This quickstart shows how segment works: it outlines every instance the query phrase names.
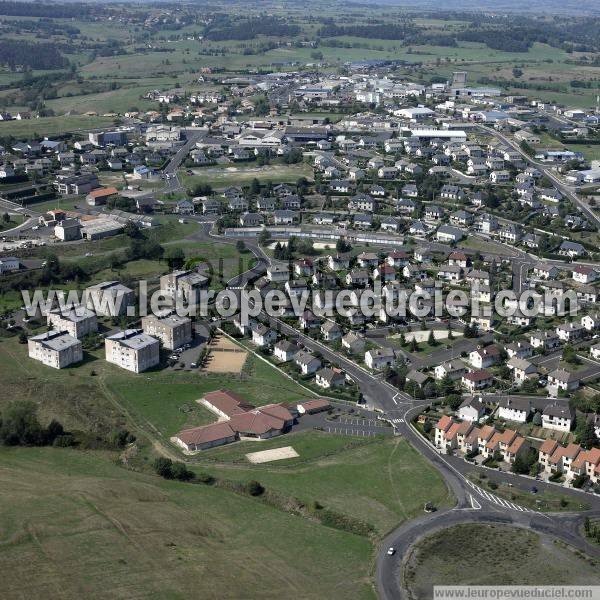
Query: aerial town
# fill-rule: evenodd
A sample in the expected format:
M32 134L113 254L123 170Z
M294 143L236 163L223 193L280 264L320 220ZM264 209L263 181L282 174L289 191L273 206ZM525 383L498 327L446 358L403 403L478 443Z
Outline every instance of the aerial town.
M255 14L242 35L243 12L224 16L213 7L126 7L91 5L77 18L66 3L55 18L16 2L0 2L0 44L12 58L32 22L48 33L48 57L71 59L72 73L56 71L57 82L90 77L79 109L60 113L50 75L57 66L9 67L0 73L0 378L0 488L0 498L1 565L8 574L5 598L22 598L49 589L52 597L173 597L432 598L439 586L599 586L600 553L600 117L598 29L588 35L577 14L568 17L564 44L574 44L561 67L588 70L570 72L572 96L526 75L558 68L549 57L527 64L527 55L553 46L554 30L506 65L485 59L512 81L486 75L467 51L517 53L464 33L461 12L422 17L433 43L402 42L382 24L369 25L357 6L341 19L314 17L303 8ZM53 88L37 105L24 104L12 83L17 75ZM77 61L60 46L56 25L70 26L79 52L97 45L90 63ZM145 85L127 83L129 58L143 60L161 54ZM417 48L457 49L442 41L450 30L467 59L428 59ZM394 7L404 40L416 35L421 17ZM278 42L270 48L242 42L236 55L225 41L270 39L260 26L260 14ZM103 110L105 100L126 90L129 109ZM113 88L104 89L106 65L123 70ZM399 44L381 49L341 41L347 38ZM297 58L274 62L266 57L281 48ZM244 573L226 582L225 561ZM272 583L260 575L266 563L275 566ZM484 546L493 537L504 556ZM594 93L575 95L584 82Z

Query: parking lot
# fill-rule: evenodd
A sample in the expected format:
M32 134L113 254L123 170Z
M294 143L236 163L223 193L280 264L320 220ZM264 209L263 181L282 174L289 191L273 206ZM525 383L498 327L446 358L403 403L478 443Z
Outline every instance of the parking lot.
M380 427L371 429L355 426L344 426L329 424L323 427L323 431L328 433L348 435L348 436L367 437L374 437L380 435L392 435L393 431L390 427Z
M356 411L356 414L348 414L348 407L341 404L332 403L335 412L331 414L324 412L311 415L305 415L300 419L296 429L302 430L316 429L328 433L343 435L362 437L373 437L381 435L393 435L393 428L387 423L378 419L376 413L365 410Z

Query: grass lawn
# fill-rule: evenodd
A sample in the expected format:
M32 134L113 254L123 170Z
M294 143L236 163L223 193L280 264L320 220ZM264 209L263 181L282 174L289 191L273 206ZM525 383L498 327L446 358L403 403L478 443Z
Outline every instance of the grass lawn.
M10 401L23 399L35 401L38 406L39 418L42 423L47 423L53 418L57 418L69 429L107 433L116 426L125 424L125 418L104 395L99 388L98 378L90 376L91 369L98 369L102 362L90 356L84 364L77 367L58 370L46 366L37 361L27 358L27 345L18 343L17 337L0 338L0 384L3 392L0 396L0 410Z
M519 505L544 512L557 512L587 510L590 506L583 501L579 501L577 497L570 494L562 494L559 488L555 491L544 491L533 494L529 492L521 490L515 487L510 487L503 483L494 489L488 487L486 480L482 480L472 477L473 480L479 485L490 492L500 497L511 501ZM535 481L532 481L532 487L535 486Z
M252 466L246 458L247 453L278 448L291 445L300 456L265 464L261 467L286 466L284 467L296 466L307 463L348 450L379 442L371 438L351 438L347 436L326 434L318 431L303 431L272 439L262 441L258 443L254 441L245 441L205 451L198 455L201 461L211 461L233 465Z
M216 421L216 417L200 407L196 408L196 400L202 397L206 392L224 388L240 393L250 402L256 405L262 405L276 402L300 400L305 398L309 395L293 382L285 377L275 369L250 355L247 359L243 374L237 375L207 374L198 372L154 371L143 373L137 376L122 371L116 367L106 364L104 381L108 390L112 393L118 404L122 405L132 416L136 422L143 424L154 431L158 431L166 440L183 428Z
M376 440L345 451L316 459L304 465L286 466L287 461L237 467L228 467L222 471L225 476L240 480L258 479L265 486L308 502L317 501L326 507L371 523L379 534L383 534L400 522L422 513L424 502L431 501L438 506L448 505L451 501L443 480L407 442L398 438L386 438ZM281 446L292 445L302 457L302 444L295 441L296 433L279 440ZM262 444L247 444L246 452L264 449ZM325 443L319 438L319 446ZM335 443L327 441L327 445Z
M29 448L25 449L0 449L0 532L0 567L3 573L2 596L8 600L43 595L58 598L104 598L109 597L164 598L280 598L291 594L295 598L374 599L368 571L373 547L366 538L329 528L307 519L295 517L260 501L216 487L173 482L119 468L112 457L68 449Z
M78 95L77 90L73 91L71 96L65 96L54 99L48 101L48 106L58 114L63 114L70 112L74 114L95 111L99 113L123 113L133 109L144 110L150 110L156 105L141 97L150 90L156 88L156 84L150 80L146 85L126 87L120 89L91 94Z
M0 314L20 308L23 304L22 297L20 291L14 290L10 290L0 294Z
M437 584L454 585L600 585L600 574L593 560L576 554L560 543L554 543L529 530L503 526L476 524L454 526L432 535L420 542L412 552L403 573L403 582L411 593L411 598L427 599L433 596L433 586Z
M38 136L50 136L70 132L84 131L90 129L107 126L113 124L113 119L108 117L99 117L78 116L77 115L66 117L44 117L35 119L6 121L0 123L0 137L5 136L12 136L19 138L28 139L36 134Z
M228 165L193 169L194 175L187 175L185 170L181 170L179 174L182 185L186 188L191 188L199 184L208 184L217 189L224 188L228 186L237 186L248 185L255 177L262 183L270 182L275 183L285 182L295 184L300 177L305 177L311 181L313 177L313 168L305 162L292 165L267 165L260 167L254 162L249 163L239 163L235 165Z
M18 343L17 337L0 338L0 382L4 391L0 400L0 407L14 399L29 399L38 402L41 421L46 422L53 418L60 420L66 427L74 429L108 431L116 425L125 423L127 419L132 419L144 429L153 434L159 433L166 440L182 428L215 421L216 417L195 402L206 392L225 387L239 393L256 405L305 399L308 394L292 381L286 378L275 369L254 357L249 356L243 374L234 376L163 370L152 371L136 375L105 362L102 349L86 354L84 363L67 369L55 370L27 357L27 345Z

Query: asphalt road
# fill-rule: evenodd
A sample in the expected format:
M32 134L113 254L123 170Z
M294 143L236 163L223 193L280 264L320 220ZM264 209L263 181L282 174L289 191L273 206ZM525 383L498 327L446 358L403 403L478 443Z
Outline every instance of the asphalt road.
M423 515L400 526L383 540L377 557L376 584L379 595L383 600L396 600L407 596L400 583L401 563L412 545L422 537L441 529L459 523L504 523L535 530L541 534L560 539L589 554L600 557L600 548L590 545L580 534L580 527L585 514L600 518L600 497L588 493L583 497L591 509L585 513L571 514L543 514L505 500L475 485L467 475L483 468L469 463L460 458L442 455L410 425L411 419L426 405L382 380L381 376L371 372L280 320L262 313L259 318L285 335L296 340L309 350L320 353L326 360L345 371L359 385L367 405L380 411L382 415L393 423L395 434L403 436L438 470L457 502L454 507ZM486 470L486 475L499 483L509 483L524 492L531 488L531 479L504 472ZM246 242L247 246L255 255L262 266L266 267L269 260L257 244ZM256 272L252 270L230 282L238 288L252 279ZM562 488L561 493L575 497L581 501L583 492ZM553 484L536 481L536 486L540 491L557 489ZM391 558L386 553L391 545L397 551Z
M499 132L480 125L480 128L499 139L513 149L521 154L526 162L533 165L553 182L555 186L562 194L570 199L586 217L598 227L600 227L600 217L580 199L571 187L565 185L549 167L545 164L535 160L529 156L522 150L518 144L508 137Z

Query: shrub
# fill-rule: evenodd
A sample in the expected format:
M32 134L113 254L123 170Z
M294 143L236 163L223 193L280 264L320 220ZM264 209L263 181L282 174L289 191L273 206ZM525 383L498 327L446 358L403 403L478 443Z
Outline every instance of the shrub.
M194 478L194 473L188 469L183 462L173 462L171 468L171 477L180 481L189 481Z
M45 443L46 439L46 433L40 424L37 418L37 407L33 402L27 401L16 401L7 406L3 412L0 424L0 441L6 445L41 445Z
M247 483L245 487L247 492L252 496L261 496L265 492L265 488L256 480L252 480Z
M60 435L55 438L52 444L55 447L69 447L74 445L74 437L70 434L63 434L65 435Z
M173 476L173 472L172 470L173 464L171 460L167 458L163 457L158 457L153 463L153 467L156 473L160 476L167 479L171 479Z
M205 472L200 472L196 474L195 479L197 481L204 484L211 484L215 482L214 477L213 477L209 474Z

